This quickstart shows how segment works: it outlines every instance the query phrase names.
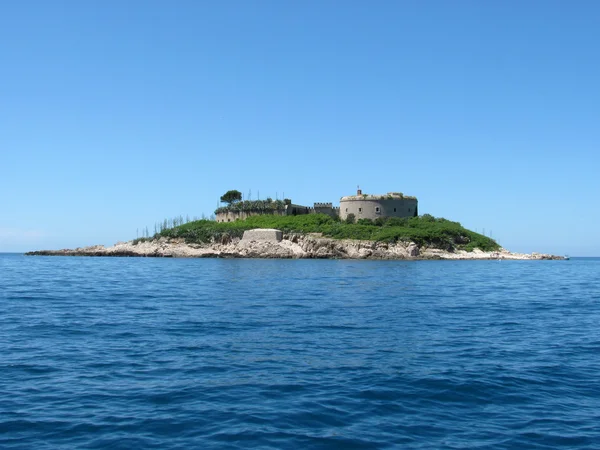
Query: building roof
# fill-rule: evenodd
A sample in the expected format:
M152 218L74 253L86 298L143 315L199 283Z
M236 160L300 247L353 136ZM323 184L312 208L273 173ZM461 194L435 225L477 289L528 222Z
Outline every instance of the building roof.
M398 200L407 199L416 200L416 197L412 196L407 196L401 193L393 192L389 192L389 193L381 195L368 194L364 194L347 196L342 197L339 201L356 201L361 200L359 201L370 200Z

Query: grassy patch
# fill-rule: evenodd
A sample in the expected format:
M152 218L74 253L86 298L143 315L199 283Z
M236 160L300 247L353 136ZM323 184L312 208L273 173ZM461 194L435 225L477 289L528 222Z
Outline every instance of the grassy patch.
M183 238L189 243L206 243L219 240L225 236L241 238L245 230L257 228L273 228L281 230L285 233L321 233L326 237L337 239L351 239L389 242L412 241L418 244L443 249L463 249L471 252L476 247L484 251L498 250L500 246L492 239L464 228L459 223L427 215L418 217L379 219L373 222L363 221L356 223L345 223L322 213L296 216L284 216L268 215L252 216L247 219L233 222L218 222L206 220L199 220L161 231L155 237Z

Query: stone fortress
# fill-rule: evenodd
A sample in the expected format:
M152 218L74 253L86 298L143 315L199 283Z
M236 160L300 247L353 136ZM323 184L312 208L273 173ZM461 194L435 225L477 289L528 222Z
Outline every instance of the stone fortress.
M359 187L356 194L340 198L340 206L336 207L331 203L316 203L311 207L294 204L290 201L279 201L280 207L264 210L243 208L239 209L233 209L221 208L215 212L217 222L231 222L237 220L243 220L250 216L268 214L283 215L297 215L321 213L345 220L352 214L355 220L366 219L374 220L380 218L396 217L401 218L418 216L418 202L416 197L406 196L401 193L392 192L382 195L363 194Z
M342 197L340 200L339 215L342 220L346 220L348 215L353 214L356 220L363 219L369 219L374 220L378 218L397 217L401 218L408 217L413 217L418 215L418 202L416 197L409 196L405 196L401 193L390 192L384 195L375 195L363 194L359 188L356 195Z

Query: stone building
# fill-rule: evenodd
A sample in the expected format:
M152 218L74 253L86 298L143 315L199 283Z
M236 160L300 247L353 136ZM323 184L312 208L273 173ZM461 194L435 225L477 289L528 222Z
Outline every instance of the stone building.
M244 220L250 216L261 215L277 215L281 216L309 214L312 208L304 206L281 201L263 202L241 202L235 205L235 208L225 207L218 208L215 212L217 222L232 222L238 220Z
M363 219L369 219L374 220L378 218L395 217L412 217L418 215L418 203L416 197L406 196L401 193L390 192L384 195L373 195L363 194L359 188L356 195L343 197L340 200L340 206L336 207L331 203L314 203L313 207L294 204L287 200L247 201L236 203L227 207L218 208L215 212L217 222L232 222L238 220L243 220L251 216L268 214L284 216L320 213L346 220L349 214L353 214L356 220Z
M391 192L384 195L373 195L363 194L359 188L357 194L352 196L346 196L341 198L340 203L339 214L341 219L345 220L349 214L353 214L356 220L363 219L369 219L374 220L378 218L393 217L412 217L418 215L418 203L416 197L409 196L405 196L401 193L397 193Z
M320 203L316 202L309 212L313 213L317 213L324 214L334 217L339 217L339 207L334 207L331 202L327 203Z

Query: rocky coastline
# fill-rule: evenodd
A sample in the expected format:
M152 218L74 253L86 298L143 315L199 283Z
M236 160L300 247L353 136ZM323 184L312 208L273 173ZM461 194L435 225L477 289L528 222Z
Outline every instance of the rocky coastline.
M323 237L317 233L304 235L298 234L283 234L278 230L251 230L245 233L243 239L224 237L221 241L204 244L195 244L187 243L182 239L170 239L162 237L158 239L120 242L110 247L100 245L71 249L31 251L26 255L63 256L143 257L212 258L272 258L295 259L360 259L383 260L553 260L565 259L560 256L538 253L525 254L514 253L504 249L487 253L477 249L471 252L462 250L421 247L413 242L403 242L391 243L355 240L337 240Z

